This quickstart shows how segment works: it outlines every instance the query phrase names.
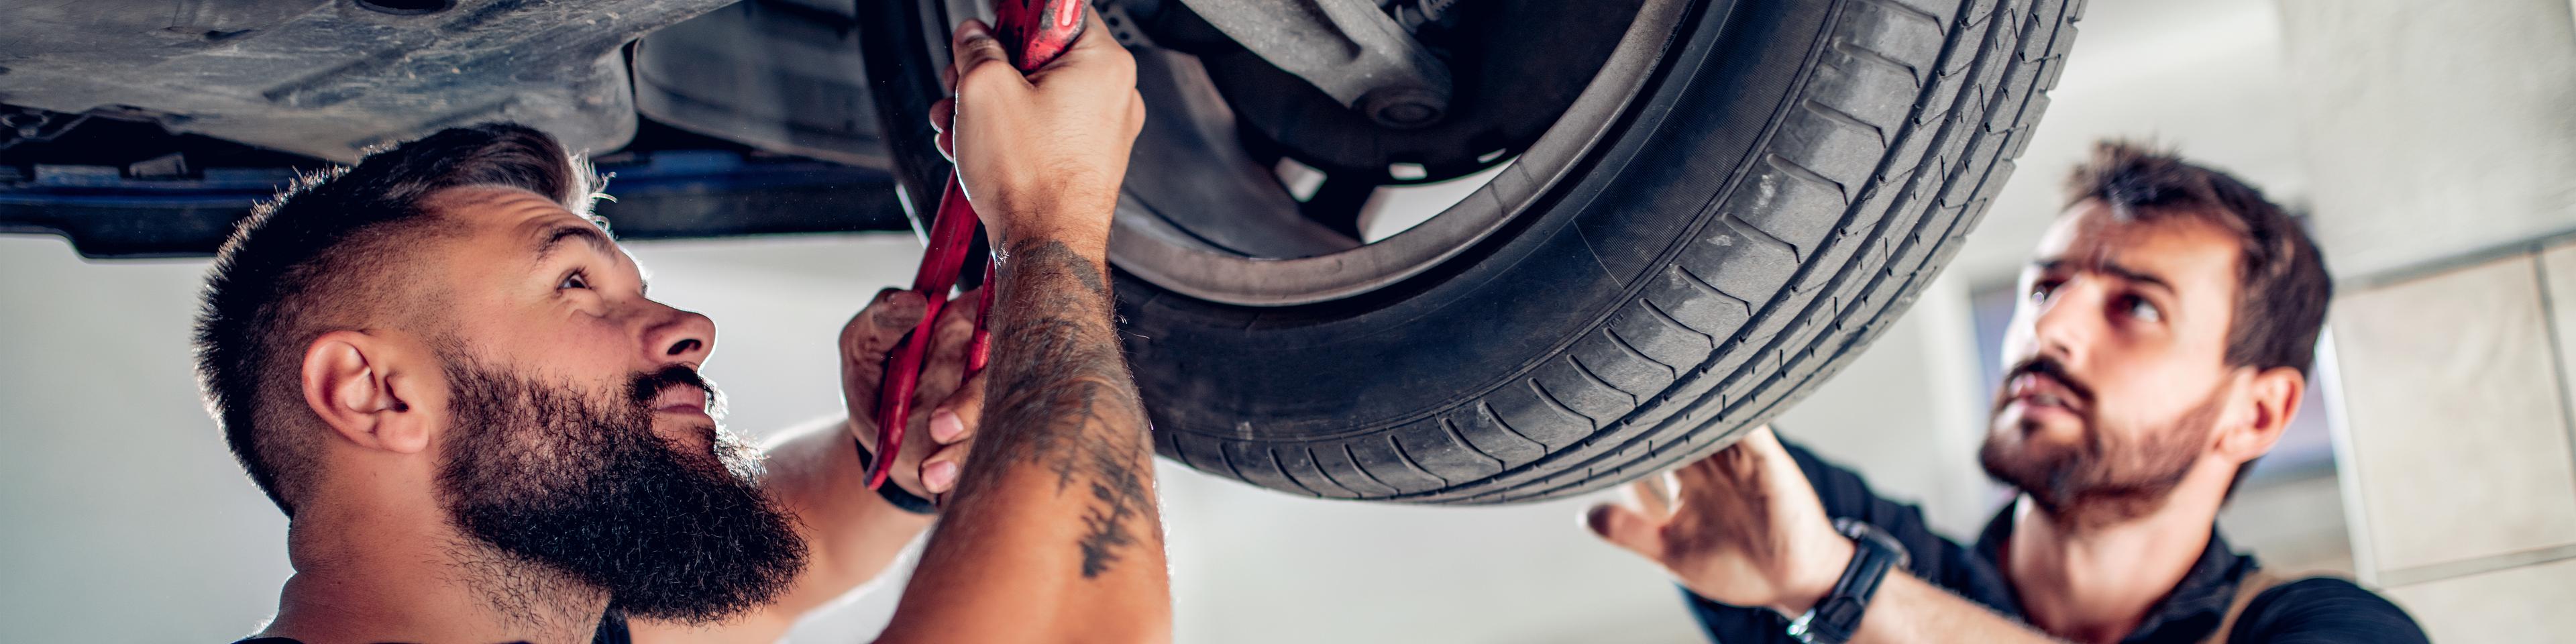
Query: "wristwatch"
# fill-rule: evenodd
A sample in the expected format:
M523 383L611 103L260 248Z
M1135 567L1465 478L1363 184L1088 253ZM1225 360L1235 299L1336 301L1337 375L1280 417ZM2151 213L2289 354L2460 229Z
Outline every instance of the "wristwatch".
M1902 543L1872 524L1848 518L1834 519L1835 530L1854 541L1854 556L1830 591L1806 612L1795 619L1787 628L1787 635L1805 644L1843 644L1856 633L1868 604L1889 571L1906 567L1910 558Z
M937 505L932 501L910 493L891 481L877 487L876 492L883 499L898 509L914 514L933 515L938 512ZM851 439L862 464L873 464L875 460L871 452L854 435Z

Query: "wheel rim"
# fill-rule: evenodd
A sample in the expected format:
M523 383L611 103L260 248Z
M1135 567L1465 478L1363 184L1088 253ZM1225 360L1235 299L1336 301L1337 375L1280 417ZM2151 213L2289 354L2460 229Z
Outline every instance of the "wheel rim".
M1671 38L1688 0L1644 0L1597 71L1555 121L1517 155L1493 159L1490 167L1434 187L1387 189L1385 184L1406 182L1400 175L1369 187L1382 207L1408 200L1455 200L1420 222L1376 221L1366 228L1400 230L1377 240L1318 222L1300 209L1316 199L1336 198L1338 207L1356 207L1346 192L1337 198L1319 194L1301 203L1274 168L1243 145L1239 119L1197 58L1165 49L1137 49L1138 85L1150 111L1132 158L1110 242L1110 259L1117 267L1162 288L1199 299L1235 305L1275 307L1321 303L1368 293L1427 271L1495 234L1559 180L1598 142L1641 89Z

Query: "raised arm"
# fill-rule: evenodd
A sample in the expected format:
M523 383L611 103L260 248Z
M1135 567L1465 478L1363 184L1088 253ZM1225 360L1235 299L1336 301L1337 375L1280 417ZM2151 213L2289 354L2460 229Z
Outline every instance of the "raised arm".
M1801 615L1826 596L1854 555L1855 546L1833 528L1824 507L1794 459L1767 427L1745 434L1735 445L1671 473L1669 493L1643 481L1632 487L1636 506L1598 505L1587 516L1587 525L1604 539L1658 563L1692 593L1729 606L1771 609L1788 618ZM1890 570L1871 601L1851 642L1862 644L1909 642L2041 643L2058 641L1900 570Z
M977 22L960 27L956 41L955 100L933 108L943 147L956 161L966 189L1001 251L991 329L990 400L975 448L884 641L1161 641L1170 639L1169 592L1146 422L1115 335L1105 256L1109 222L1129 149L1144 117L1135 91L1133 62L1094 17L1087 34L1054 63L1025 78L1010 67L988 30Z

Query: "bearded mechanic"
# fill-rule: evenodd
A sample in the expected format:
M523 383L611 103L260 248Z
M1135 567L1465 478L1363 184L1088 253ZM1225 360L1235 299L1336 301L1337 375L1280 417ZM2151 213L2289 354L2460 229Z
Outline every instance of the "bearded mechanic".
M1987 474L2019 492L1968 547L1932 534L1917 509L1881 499L1856 475L1758 429L1724 451L1672 473L1670 490L1636 485L1637 506L1595 506L1586 521L1602 538L1661 564L1688 590L1693 611L1715 641L2192 643L2425 642L2420 628L2394 604L2341 578L2272 572L2233 550L2213 526L2218 512L2253 462L2270 449L2298 411L2332 286L2316 247L2294 220L2247 183L2168 153L2120 142L2103 142L2067 182L2069 205L2053 222L2021 277L2021 298L2003 347L2007 380L1997 393L1979 461Z
M786 433L757 450L724 430L710 412L716 392L696 374L716 346L710 319L648 299L641 269L588 213L589 174L547 135L507 124L452 129L369 156L350 169L301 184L242 223L211 270L197 339L208 404L252 479L289 516L290 577L274 617L249 643L415 642L774 641L802 614L874 577L931 519L891 500L936 496L945 513L882 641L1168 640L1168 589L1144 423L1113 334L1104 259L1108 220L1142 114L1127 53L1104 36L1085 36L1053 64L1023 78L981 23L957 30L951 101L935 110L942 143L1000 249L991 366L970 381L958 378L974 302L945 309L893 482L907 492L880 496L863 485L876 431L869 421L885 353L923 314L919 296L888 290L850 322L839 341L848 420Z

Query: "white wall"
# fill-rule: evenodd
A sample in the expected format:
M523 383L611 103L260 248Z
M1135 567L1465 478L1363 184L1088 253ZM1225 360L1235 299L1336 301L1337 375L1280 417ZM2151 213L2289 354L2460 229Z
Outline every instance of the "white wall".
M2316 205L2316 224L2343 289L2331 320L2347 411L2339 455L2347 472L2343 499L2352 512L2357 573L2412 611L2438 641L2541 641L2565 638L2576 618L2564 609L2576 588L2576 385L2569 380L2576 346L2576 251L2567 234L2576 230L2576 11L2560 0L2427 3L2404 0L2279 0Z
M61 241L50 238L0 237L0 381L0 548L0 622L11 625L10 639L31 642L211 642L246 633L274 602L276 589L286 576L283 520L234 466L196 397L187 355L190 305L203 262L134 262L92 266L79 263Z
M2284 16L2284 41L2296 109L2304 127L2302 155L2315 179L2320 240L2342 251L2333 268L2343 277L2379 274L2439 258L2576 230L2576 16L2559 0L2495 0L2431 3L2402 0L2278 0Z

